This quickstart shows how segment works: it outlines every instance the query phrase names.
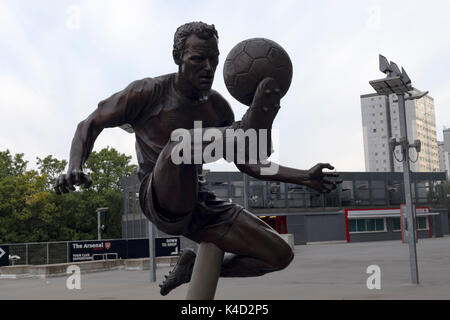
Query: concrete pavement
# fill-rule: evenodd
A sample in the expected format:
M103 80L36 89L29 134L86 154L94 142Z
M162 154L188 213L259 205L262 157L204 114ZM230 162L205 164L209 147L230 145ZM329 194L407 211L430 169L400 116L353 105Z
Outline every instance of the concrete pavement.
M450 237L442 238L420 239L417 248L420 285L411 285L409 262L409 254L408 245L397 241L354 243L309 244L302 246L295 246L295 258L289 267L281 271L254 278L220 278L215 299L226 300L289 300L312 299L450 299ZM139 271L117 270L104 272L81 274L81 290L68 290L66 286L67 276L43 279L0 279L0 300L15 299L155 299L163 300L184 299L187 291L187 283L164 297L160 295L158 285L171 267L159 267L157 271L157 283L149 283L149 270ZM381 289L368 290L366 283L369 276L366 272L369 265L376 265L380 267L381 275Z

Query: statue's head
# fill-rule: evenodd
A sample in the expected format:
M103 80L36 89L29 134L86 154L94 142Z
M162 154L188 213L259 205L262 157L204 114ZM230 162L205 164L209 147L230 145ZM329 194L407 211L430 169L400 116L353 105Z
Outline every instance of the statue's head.
M218 63L219 50L218 49L218 35L214 25L209 25L202 22L192 22L180 26L175 33L173 49L173 57L175 62L179 67L179 75L186 80L196 89L202 91L210 89L214 78L214 74Z
M217 42L218 38L218 34L216 29L214 25L209 25L205 23L201 22L190 22L178 27L176 31L174 36L173 55L174 60L177 65L180 65L180 61L182 57L185 48L185 44L187 39L190 35L195 35L199 38L203 40L207 40L214 37Z

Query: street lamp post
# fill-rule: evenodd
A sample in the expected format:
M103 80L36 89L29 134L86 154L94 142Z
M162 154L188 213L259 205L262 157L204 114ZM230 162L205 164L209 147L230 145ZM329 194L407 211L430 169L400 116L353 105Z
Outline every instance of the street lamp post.
M154 224L150 221L148 221L149 244L149 267L150 275L149 273L150 278L150 282L155 282L156 280L156 269L157 265L156 264L155 243L155 234L156 232Z
M101 240L101 213L109 210L109 207L105 207L103 208L99 208L96 210L97 214L97 226L98 236L98 240Z
M409 144L407 133L407 124L406 117L405 100L419 99L426 95L428 92L413 93L413 88L409 77L404 69L400 70L394 62L389 63L385 57L381 55L379 56L380 64L380 71L388 75L385 79L374 80L369 82L378 94L385 95L396 94L398 99L400 127L400 140L390 137L389 144L391 152L395 152L395 147L400 145L403 156L403 171L405 194L405 210L407 218L406 224L407 234L410 256L411 279L413 284L418 284L419 280L417 263L416 240L416 234L415 211L413 207L411 192L409 152L409 148L415 148L417 152L420 152L421 145L420 140L415 140L413 144Z

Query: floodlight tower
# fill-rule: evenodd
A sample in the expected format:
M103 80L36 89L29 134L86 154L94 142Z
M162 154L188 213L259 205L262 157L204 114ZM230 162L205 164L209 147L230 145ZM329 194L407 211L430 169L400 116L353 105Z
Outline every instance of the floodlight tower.
M406 217L405 230L406 228L410 254L411 279L413 284L418 284L419 282L417 262L415 209L413 208L411 192L410 176L409 149L414 148L420 153L421 145L420 140L415 140L413 144L409 144L408 140L405 104L405 100L412 100L421 98L429 93L427 92L413 93L413 88L409 77L404 69L399 69L396 63L390 62L383 56L379 54L380 71L388 75L386 78L377 80L368 81L378 94L385 95L396 94L398 98L399 115L400 125L400 133L401 137L397 140L391 136L389 140L390 151L393 152L396 146L401 146L403 157L403 170L406 206L405 207Z

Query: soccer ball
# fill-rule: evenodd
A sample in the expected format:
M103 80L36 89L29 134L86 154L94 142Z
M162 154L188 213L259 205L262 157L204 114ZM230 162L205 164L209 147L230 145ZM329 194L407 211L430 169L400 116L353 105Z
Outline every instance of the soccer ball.
M285 95L289 88L292 78L292 63L286 51L278 44L271 40L263 38L252 38L238 43L229 53L225 61L223 73L226 87L232 96L245 105L250 106L252 102L256 89L260 81L267 77L273 77L280 87L281 98Z

